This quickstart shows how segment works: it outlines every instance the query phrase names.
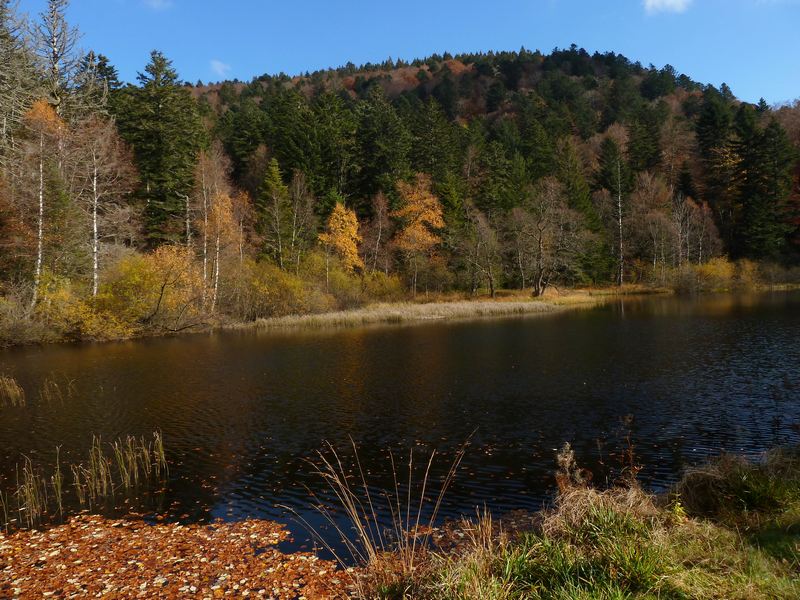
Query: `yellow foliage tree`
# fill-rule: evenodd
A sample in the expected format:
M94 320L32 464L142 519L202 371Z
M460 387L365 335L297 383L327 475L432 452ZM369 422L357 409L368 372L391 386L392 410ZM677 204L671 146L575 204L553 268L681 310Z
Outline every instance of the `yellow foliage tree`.
M319 234L319 239L329 252L333 251L339 258L346 271L352 272L356 269L362 269L364 264L358 252L358 245L362 238L359 233L359 224L355 212L337 202L327 221L325 232Z
M211 312L215 311L218 299L220 275L221 252L232 243L237 233L237 226L234 219L233 202L229 195L219 192L214 198L208 217L209 232L214 245L214 265L212 285L213 285Z
M411 184L400 180L396 185L403 202L399 209L390 213L392 217L400 221L401 227L394 240L394 246L405 254L412 267L412 290L416 295L419 264L420 258L430 256L437 245L441 243L439 232L445 225L441 203L433 193L431 180L428 175L419 173Z
M202 308L203 285L201 269L195 262L190 249L176 246L163 246L146 255L133 255L121 261L102 288L97 298L98 307L119 316L126 322L146 331L177 331L200 325L204 316Z

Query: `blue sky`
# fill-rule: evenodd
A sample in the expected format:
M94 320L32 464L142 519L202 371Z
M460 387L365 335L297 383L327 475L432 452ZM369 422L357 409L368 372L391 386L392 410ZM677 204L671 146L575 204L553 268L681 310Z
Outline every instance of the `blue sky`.
M108 55L125 80L133 80L142 69L152 48L162 50L174 63L183 79L211 81L235 77L245 81L264 73L296 73L345 64L382 61L387 57L412 59L433 53L526 48L546 51L575 43L591 51L613 50L646 64L669 65L699 81L718 85L725 81L743 100L756 101L762 96L773 104L800 97L800 0L392 0L297 0L282 2L275 0L72 0L68 17L83 33L82 46ZM21 9L34 15L44 6L46 0L20 0Z

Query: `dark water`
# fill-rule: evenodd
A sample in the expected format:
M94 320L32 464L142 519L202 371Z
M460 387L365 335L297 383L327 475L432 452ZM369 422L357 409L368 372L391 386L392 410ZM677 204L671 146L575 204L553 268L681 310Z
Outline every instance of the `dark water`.
M690 300L664 297L628 300L600 308L552 316L308 333L230 333L114 344L28 348L0 353L0 371L14 375L27 391L28 407L0 409L0 475L7 485L23 453L46 465L60 444L62 461L84 457L94 434L107 439L162 430L171 466L169 488L157 507L181 519L264 517L288 520L285 504L315 522L307 488L325 497L323 484L306 463L327 440L346 450L349 435L357 442L362 463L375 487L391 487L387 449L404 464L412 447L419 463L434 447L442 456L434 462L435 475L446 469L457 447L475 432L443 510L443 517L474 513L483 504L500 513L511 508L538 508L552 489L553 450L569 439L580 461L602 478L624 444L624 416L635 415L629 428L644 483L658 490L676 479L683 467L723 450L754 454L774 445L800 441L800 293L779 293L744 297L718 296ZM72 380L77 392L60 404L39 401L37 391L46 376L61 382Z

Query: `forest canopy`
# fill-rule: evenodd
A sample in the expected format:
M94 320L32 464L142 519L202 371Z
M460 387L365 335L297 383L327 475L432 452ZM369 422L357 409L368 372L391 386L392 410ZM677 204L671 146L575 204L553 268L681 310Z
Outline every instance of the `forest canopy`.
M31 21L16 13L10 0L0 2L0 338L21 337L16 324L27 321L26 335L101 338L194 327L220 317L241 320L298 312L316 312L419 293L524 288L539 296L552 286L641 282L667 286L682 271L738 258L794 266L800 255L800 103L780 107L740 102L728 87L702 84L670 67L645 66L613 52L591 54L580 48L432 56L410 62L395 60L289 76L282 74L206 85L185 83L169 58L153 50L135 83L123 84L110 60L98 52L79 50L79 34L65 21L66 0L49 0L44 12Z

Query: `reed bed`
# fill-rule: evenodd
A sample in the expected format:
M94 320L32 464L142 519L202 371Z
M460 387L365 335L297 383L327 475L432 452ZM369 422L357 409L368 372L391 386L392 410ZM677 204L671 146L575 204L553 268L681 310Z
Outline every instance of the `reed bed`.
M409 303L378 304L351 310L305 315L296 315L257 320L255 324L256 328L264 330L302 328L316 329L357 327L367 325L412 323L441 320L459 320L483 317L495 317L549 313L559 309L550 303L533 300L516 300L478 301L437 302L421 304Z
M7 376L0 376L0 407L10 406L13 407L25 406L26 402L24 390L13 377Z
M16 525L24 527L34 527L42 523L46 517L63 517L65 512L65 497L71 492L80 507L90 510L113 502L117 494L127 498L155 482L163 481L168 475L168 468L162 435L156 431L151 438L129 436L107 444L95 435L86 462L69 464L66 470L72 477L72 485L68 487L61 464L60 448L56 449L55 465L49 478L27 455L17 470L16 485L11 493L0 492L0 514L3 518L4 527L8 529L12 521L11 514L17 514Z

